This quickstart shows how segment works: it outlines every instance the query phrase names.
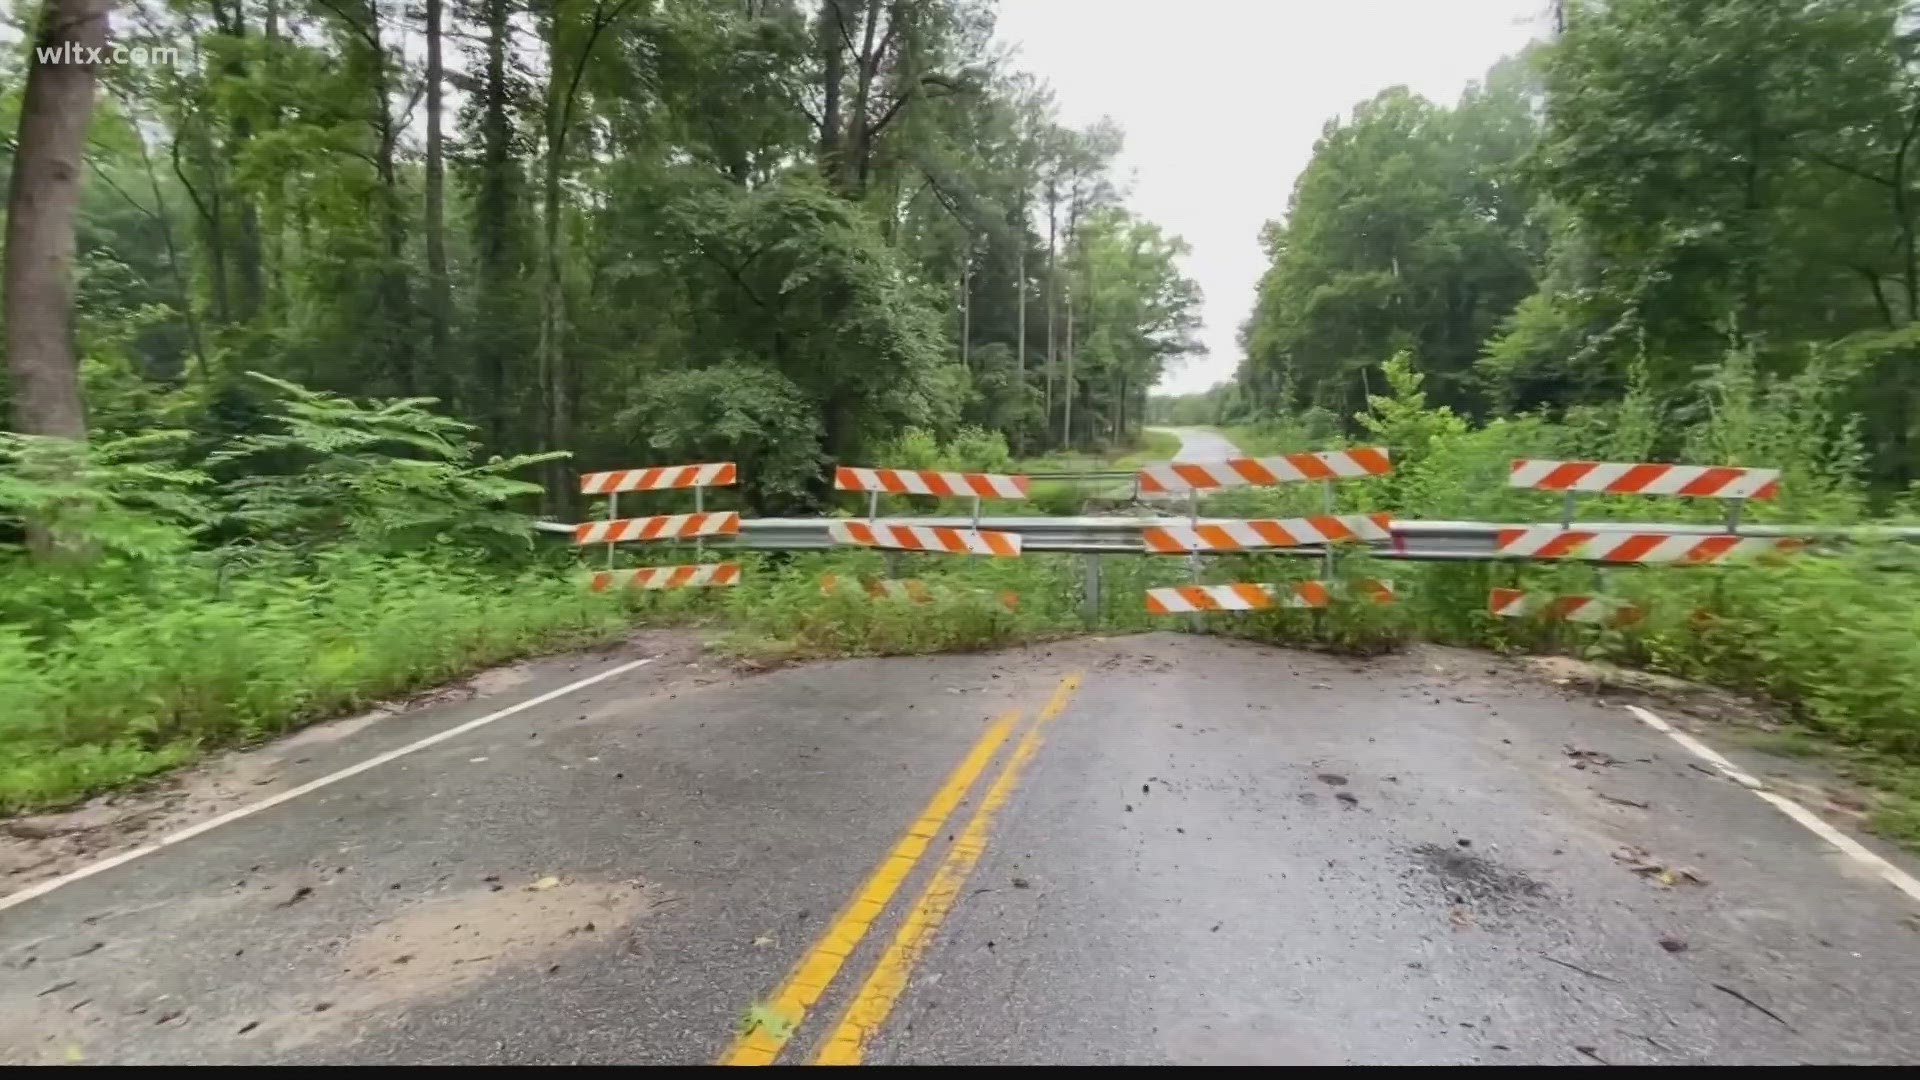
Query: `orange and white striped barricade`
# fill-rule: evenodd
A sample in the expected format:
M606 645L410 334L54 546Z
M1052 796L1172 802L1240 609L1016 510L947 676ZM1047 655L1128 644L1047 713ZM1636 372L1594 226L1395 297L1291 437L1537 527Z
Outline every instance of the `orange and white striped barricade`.
M889 574L898 574L898 559L894 551L941 551L957 553L1019 556L1020 546L1018 534L981 531L979 525L983 498L1027 499L1030 481L1025 475L839 466L835 470L835 490L867 492L868 510L865 530L833 528L835 542L887 548ZM971 499L972 530L928 529L903 522L878 522L879 498L883 493Z
M1334 580L1334 553L1330 541L1335 538L1390 538L1390 527L1381 515L1341 516L1334 514L1333 481L1382 475L1392 470L1390 452L1381 446L1295 453L1266 457L1237 457L1205 462L1174 462L1142 466L1135 477L1141 494L1187 492L1189 518L1186 528L1153 526L1142 537L1149 551L1188 552L1192 581L1198 586L1201 574L1201 552L1329 542L1322 560L1322 583ZM1313 518L1250 521L1203 527L1199 520L1199 494L1202 490L1236 486L1281 484L1301 481L1320 481L1323 492L1323 515Z
M582 494L617 494L622 492L727 486L737 483L737 469L734 462L715 463L608 471L583 474L581 478Z
M1510 466L1508 486L1563 493L1560 530L1532 528L1501 531L1498 553L1540 559L1580 559L1600 564L1639 563L1713 564L1745 556L1777 554L1802 546L1800 541L1738 537L1738 525L1746 499L1774 499L1779 492L1780 470L1771 468L1539 459L1514 459ZM1725 502L1724 532L1716 535L1596 533L1573 529L1577 495L1584 493L1720 498ZM1604 587L1604 570L1596 570L1597 582Z
M1141 532L1143 544L1149 553L1185 553L1201 551L1235 551L1344 542L1384 541L1391 538L1390 514L1367 514L1363 515L1324 515L1284 519L1253 519L1172 525L1143 525Z
M1638 621L1644 613L1637 605L1616 598L1579 594L1572 595L1531 592L1509 588L1493 588L1490 593L1488 611L1495 616L1505 618L1545 617L1549 619L1568 622L1620 626Z
M1657 463L1619 463L1516 458L1510 465L1508 487L1563 492L1562 525L1569 528L1573 524L1576 496L1581 493L1629 494L1719 498L1726 501L1726 533L1736 533L1741 509L1747 499L1772 499L1778 495L1780 474L1779 469L1723 466L1703 466Z
M652 590L697 586L731 586L737 584L740 572L738 563L723 562L670 566L612 569L593 572L588 585L595 592L617 587Z
M1141 466L1136 477L1142 493L1172 493L1230 486L1269 485L1307 480L1326 481L1380 475L1391 470L1390 454L1386 448L1374 447L1286 454L1272 457L1241 457L1205 462L1174 462Z
M622 519L612 519L582 523L574 528L574 542L579 545L725 535L736 535L739 531L740 518L736 511L682 514Z
M1298 608L1324 608L1328 605L1330 592L1325 582L1309 580L1282 584L1248 583L1244 582L1215 585L1192 584L1148 589L1145 595L1147 611L1152 614L1195 613L1207 611L1248 611L1279 607Z
M704 491L707 487L737 484L737 467L733 461L585 473L581 477L581 492L607 495L607 518L575 526L575 544L607 543L607 571L613 571L615 544L622 542L693 538L696 560L704 557L704 537L712 535L737 535L740 525L738 512L710 513L704 512ZM689 489L694 493L694 513L621 519L618 515L618 496L624 492ZM648 588L733 584L738 574L738 564L721 564L732 568L727 575L701 574L678 577L668 573L669 585L642 584L635 587ZM674 572L686 567L652 568ZM607 587L596 583L596 591Z
M1356 592L1377 604L1389 604L1397 601L1397 593L1394 582L1389 579L1360 578L1353 581L1353 587Z
M948 526L919 525L908 521L873 521L847 519L830 522L829 535L836 543L903 551L938 552L1006 557L1018 557L1021 553L1021 538L1019 534Z
M1568 492L1716 497L1726 499L1772 499L1778 494L1779 473L1778 469L1645 463L1638 464L1526 459L1517 459L1510 466L1509 487Z
M907 600L916 603L929 603L935 598L931 589L921 578L892 579L863 576L858 579L859 588L868 596L875 599L885 598ZM836 574L830 572L822 575L820 580L821 594L826 597L850 582L845 582ZM1003 591L998 594L999 602L1009 611L1017 611L1017 595L1010 591Z
M930 590L921 579L888 579L863 576L858 579L858 588L868 596L876 599L885 598L910 600L916 603L928 603L934 598ZM823 596L830 595L845 585L852 585L852 582L845 582L835 573L825 573L820 580L820 591Z
M838 466L835 475L835 490L868 492L874 494L901 494L980 499L986 498L1023 499L1028 498L1029 482L1025 475L915 470Z
M1496 554L1504 557L1549 560L1575 560L1604 563L1699 565L1783 555L1805 547L1805 540L1792 537L1747 537L1718 533L1681 534L1591 530L1535 526L1498 529L1496 536Z

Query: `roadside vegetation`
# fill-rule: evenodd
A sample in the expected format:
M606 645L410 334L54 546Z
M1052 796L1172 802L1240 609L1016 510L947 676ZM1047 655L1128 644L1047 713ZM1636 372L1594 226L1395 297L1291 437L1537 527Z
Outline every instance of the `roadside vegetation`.
M1184 558L1106 557L1100 610L1085 612L1081 558L965 559L852 552L751 554L736 588L596 596L577 579L605 556L529 531L535 512L568 522L605 512L578 495L578 471L732 459L743 479L704 504L764 516L866 513L866 499L830 489L834 464L1000 471L1128 469L1178 445L1143 423L1218 425L1251 453L1377 443L1394 451L1391 476L1336 486L1341 509L1486 521L1554 521L1557 499L1504 486L1508 460L1525 455L1782 467L1782 498L1748 506L1745 520L1839 526L1912 519L1920 452L1920 207L1910 156L1920 84L1907 4L1891 0L1565 0L1552 39L1502 63L1452 105L1391 88L1329 124L1264 245L1269 256L1235 378L1200 396L1147 398L1170 365L1195 352L1199 290L1179 267L1186 245L1126 208L1114 127L1063 125L1041 81L1008 67L983 0L620 3L481 0L395 14L375 4L212 5L135 0L117 40L194 44L174 70L34 65L25 48L0 63L0 122L13 127L11 213L34 208L6 251L8 434L0 435L0 812L55 805L164 771L201 753L390 699L516 656L621 638L637 625L690 624L740 655L759 659L990 648L1070 634L1192 625L1143 611L1144 589L1189 580ZM1774 565L1659 570L1339 560L1333 607L1206 617L1207 631L1366 655L1422 639L1510 651L1571 651L1753 693L1789 711L1806 746L1836 746L1886 788L1920 791L1920 570L1907 547L1871 544L1813 550ZM1614 595L1644 608L1640 622L1595 629L1488 615L1492 586ZM1040 481L1028 500L986 502L987 515L1119 509L1132 486ZM1580 518L1721 521L1714 502L1582 498ZM1206 559L1204 580L1287 582L1317 575L1315 560L1268 555ZM39 33L86 48L104 34L104 4L41 0ZM1210 497L1207 514L1317 512L1320 490L1302 485ZM887 496L881 513L966 515L966 502ZM690 510L688 492L623 497L625 515ZM921 580L927 599L872 599L864 579ZM682 561L691 553L651 547L619 552L622 564ZM1920 814L1894 801L1882 824L1920 832ZM1397 603L1364 600L1361 579L1391 579Z
M1186 245L1126 206L1118 127L1065 123L1043 82L1011 65L988 0L577 0L435 3L22 0L15 46L0 52L0 169L9 175L0 462L0 811L54 803L164 769L207 748L268 735L527 653L617 637L638 620L717 619L767 603L746 630L811 651L945 647L1057 631L1044 589L1020 611L946 612L838 631L790 608L817 583L814 563L765 561L735 596L591 597L573 579L581 556L527 523L603 512L579 497L579 471L737 461L741 485L709 492L708 507L771 516L865 511L830 487L834 464L1006 469L1018 453L1109 460L1139 444L1146 395L1170 362L1195 351L1199 290L1177 265ZM109 43L177 52L178 63L152 66L50 63ZM1078 510L1079 493L1065 487L987 513ZM627 515L691 509L686 491L626 497ZM888 500L887 513L930 512L928 500Z
M1234 377L1204 393L1150 403L1155 422L1216 424L1250 453L1350 443L1389 444L1398 468L1379 483L1340 484L1341 505L1421 518L1550 522L1561 516L1556 497L1504 487L1508 459L1534 457L1764 466L1786 470L1780 499L1747 505L1743 520L1830 526L1912 521L1920 463L1920 206L1910 155L1920 94L1912 4L1901 0L1567 0L1552 5L1552 34L1447 103L1390 87L1329 123L1294 186L1287 215L1264 230L1268 266L1241 336L1245 357ZM1884 782L1920 759L1920 569L1904 546L1862 545L1805 552L1776 566L1616 569L1435 565L1394 571L1411 585L1400 611L1423 637L1502 648L1576 650L1760 695L1789 711L1813 745L1844 746L1853 761L1874 760ZM1492 584L1624 597L1646 608L1642 622L1598 631L1477 614ZM1580 518L1719 523L1724 509L1712 500L1580 498ZM1307 493L1267 493L1217 501L1241 509L1302 505Z

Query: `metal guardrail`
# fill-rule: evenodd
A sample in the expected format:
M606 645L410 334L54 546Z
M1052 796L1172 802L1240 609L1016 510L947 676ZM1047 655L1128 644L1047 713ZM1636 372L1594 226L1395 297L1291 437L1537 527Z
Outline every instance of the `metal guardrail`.
M1145 554L1140 532L1144 526L1188 519L1159 517L1010 517L932 517L888 518L925 525L1012 532L1021 535L1023 551L1094 554ZM1368 544L1376 558L1416 561L1525 561L1495 552L1498 530L1525 527L1525 523L1396 520L1391 525L1392 540ZM705 544L716 549L810 551L837 548L828 531L832 518L743 518L738 536L706 537ZM1889 541L1920 544L1920 527L1833 528L1829 527L1746 525L1736 535L1756 537L1802 537L1816 541L1840 542ZM1725 534L1725 530L1710 524L1609 522L1575 522L1570 528L1579 530L1690 535ZM1257 553L1310 557L1323 555L1324 544L1261 550ZM534 524L540 532L572 534L572 525L544 521ZM1239 519L1203 518L1201 524ZM1537 527L1559 528L1559 522L1545 522Z

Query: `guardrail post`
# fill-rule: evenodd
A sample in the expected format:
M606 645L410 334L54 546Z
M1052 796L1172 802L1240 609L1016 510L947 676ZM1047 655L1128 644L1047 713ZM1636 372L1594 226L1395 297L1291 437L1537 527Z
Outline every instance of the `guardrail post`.
M611 521L617 519L617 510L618 492L608 494L608 510L607 519ZM607 568L610 572L614 567L616 544L610 541L607 545Z
M1083 616L1088 627L1093 628L1098 625L1101 613L1101 555L1089 553L1082 556L1084 576L1083 597Z
M1202 560L1199 551L1189 553L1190 578L1191 583L1197 586L1202 582ZM1189 487L1189 523L1197 528L1199 521L1199 491L1197 487ZM1196 611L1190 615L1190 629L1196 634L1203 633L1205 627L1203 613Z
M1334 579L1334 544L1328 543L1324 545L1322 572L1322 579L1330 588ZM1331 480L1322 480L1323 501L1323 513L1329 516L1333 515L1335 503L1334 487Z
M704 510L703 497L703 487L697 486L693 488L694 498L694 510L696 515L702 514ZM701 535L696 532L695 541L695 562L704 561L704 544Z

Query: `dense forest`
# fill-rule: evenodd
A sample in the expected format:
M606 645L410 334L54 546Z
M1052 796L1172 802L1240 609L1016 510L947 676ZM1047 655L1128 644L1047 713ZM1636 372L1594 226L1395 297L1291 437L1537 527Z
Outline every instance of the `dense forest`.
M1185 245L1127 209L1115 124L1064 125L1045 84L1015 67L984 0L18 0L0 77L7 196L0 485L0 812L60 802L170 768L205 750L414 691L523 654L620 639L640 620L720 619L799 649L891 630L895 649L1000 641L1058 624L1076 609L1030 589L1017 617L989 591L966 590L933 617L821 600L817 566L743 554L739 588L590 593L574 549L531 528L536 512L567 522L605 509L578 496L580 471L732 459L742 483L710 493L707 506L773 514L830 510L835 463L998 468L1064 448L1097 451L1137 442L1148 392L1169 362L1194 349L1200 293L1176 266ZM620 559L690 561L701 554L638 544ZM671 491L645 500L656 514L692 501ZM872 569L846 552L836 572Z
M432 410L469 422L483 454L544 454L545 509L566 517L577 470L720 458L741 460L749 504L775 511L817 502L831 462L854 459L912 427L945 441L969 426L1001 432L1016 451L1123 443L1138 432L1147 392L1169 360L1192 350L1199 295L1174 264L1183 244L1127 211L1114 165L1123 134L1107 122L1077 131L1058 122L1045 84L1011 66L987 0L142 0L113 10L110 40L173 62L37 66L57 78L98 77L90 123L84 93L38 103L86 127L74 250L75 345L63 345L65 315L37 299L9 346L12 430L29 434L117 436L156 429L192 430L180 463L192 465L268 425L275 389L249 372L356 398L433 397ZM107 9L96 1L25 0L14 11L23 42L58 40L61 20ZM19 47L0 71L9 132L33 93L32 52ZM33 176L15 196L45 198Z
M1843 391L1878 487L1899 490L1920 476L1920 160L1920 40L1914 4L1893 0L1568 0L1551 8L1555 33L1525 54L1502 62L1450 106L1390 88L1328 123L1280 221L1262 235L1270 263L1241 336L1245 354L1236 378L1203 396L1157 403L1161 415L1190 422L1239 422L1321 408L1346 421L1386 387L1382 365L1405 352L1434 401L1472 419L1608 405L1642 384L1670 422L1696 420L1724 357L1738 352L1765 378L1790 378L1813 370Z

